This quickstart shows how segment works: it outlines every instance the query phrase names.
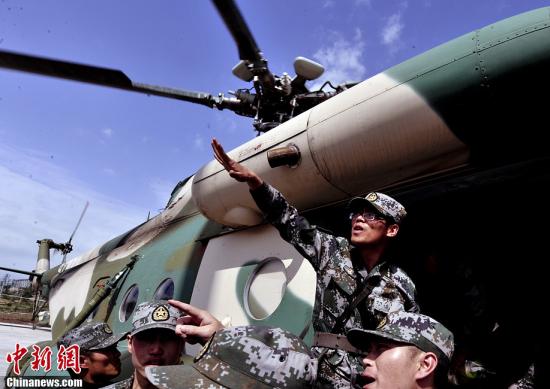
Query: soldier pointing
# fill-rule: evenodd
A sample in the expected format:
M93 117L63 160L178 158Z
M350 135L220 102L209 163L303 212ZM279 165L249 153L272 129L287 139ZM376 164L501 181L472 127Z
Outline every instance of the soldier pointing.
M362 370L358 350L349 344L344 335L351 327L374 328L391 312L402 310L417 312L419 308L415 302L415 285L403 270L392 264L384 257L388 244L398 233L402 221L406 215L405 208L392 197L374 191L363 198L355 198L349 203L352 226L350 240L325 233L309 223L277 190L266 183L253 171L230 158L219 143L213 138L212 145L215 157L235 180L248 183L252 197L269 222L280 231L281 237L291 244L312 264L317 274L316 296L313 321L315 332L313 352L319 359L318 387L349 388L352 376Z

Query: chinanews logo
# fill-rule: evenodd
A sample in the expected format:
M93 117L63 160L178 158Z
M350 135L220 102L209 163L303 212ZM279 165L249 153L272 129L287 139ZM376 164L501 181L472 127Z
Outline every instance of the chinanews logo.
M83 383L82 379L74 379L63 377L51 377L47 378L31 377L7 377L5 380L6 388L83 388Z
M21 374L21 368L20 364L25 356L29 356L28 363L24 363L31 371L36 372L40 371L46 373L52 370L52 360L55 361L57 370L60 371L71 369L77 374L81 372L80 363L80 349L78 345L72 345L68 347L61 345L58 350L55 358L52 358L52 350L51 346L40 347L36 345L32 345L32 350L16 342L14 351L6 355L5 360L8 364L11 364L11 372L10 376L5 378L5 383L7 388L78 388L83 386L82 380L63 377L19 377Z

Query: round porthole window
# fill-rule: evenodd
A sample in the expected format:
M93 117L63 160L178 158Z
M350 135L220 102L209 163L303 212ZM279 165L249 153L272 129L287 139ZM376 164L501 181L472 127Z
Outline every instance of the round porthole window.
M132 314L136 306L139 294L139 287L135 284L129 288L124 297L119 311L119 321L123 322L127 321Z
M253 271L246 283L244 293L244 303L245 309L248 315L257 320L263 320L270 316L277 308L282 300L286 290L287 280L286 269L283 262L278 258L270 257L259 263Z
M174 295L174 283L172 279L168 278L167 278L160 283L154 294L154 300L165 300L172 299Z

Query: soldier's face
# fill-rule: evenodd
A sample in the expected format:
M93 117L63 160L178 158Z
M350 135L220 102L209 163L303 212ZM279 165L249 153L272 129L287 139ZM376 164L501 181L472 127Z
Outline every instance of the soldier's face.
M375 341L371 345L368 355L363 360L364 371L358 381L362 385L363 389L403 389L416 388L416 375L419 368L418 357L420 350L413 346L399 344L391 342L379 341Z
M382 218L373 218L364 216L371 214L367 208L361 212L352 213L351 232L351 243L357 246L375 245L386 240L387 238L395 236L397 234L399 227L395 224L391 224L386 220Z
M183 339L176 335L174 330L166 329L150 329L138 333L128 338L128 349L132 356L132 363L137 372L141 375L145 377L145 366L155 365L159 366L168 365L173 365L178 364L184 347L184 343Z
M113 378L117 377L120 373L121 366L120 357L120 353L115 345L101 350L90 351L82 357L82 362L81 367L88 369L87 373L83 380L90 382L97 383L106 382Z

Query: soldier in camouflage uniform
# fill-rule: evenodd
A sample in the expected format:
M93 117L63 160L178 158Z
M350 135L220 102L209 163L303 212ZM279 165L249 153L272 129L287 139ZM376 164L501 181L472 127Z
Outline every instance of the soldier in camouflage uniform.
M322 232L298 214L297 210L289 204L277 190L267 184L254 172L230 158L215 139L211 142L215 157L235 180L247 183L256 203L266 216L267 220L277 228L283 238L294 246L315 268L317 275L316 297L313 316L313 326L315 330L313 353L320 358L317 385L336 388L349 388L352 376L361 370L361 357L345 339L345 332L354 327L375 328L389 312L400 310L419 312L415 299L415 285L404 271L384 260L383 255L390 240L399 232L399 225L406 215L404 207L394 199L381 193L370 193L364 198L355 198L350 203L352 222L351 241ZM367 296L359 303L356 297L363 290ZM355 305L346 311L350 305Z
M134 368L134 374L129 378L106 387L110 389L127 389L131 388L138 389L155 388L146 377L145 368L152 365L159 366L179 364L184 348L185 341L175 333L177 320L181 315L179 310L171 306L165 301L155 301L138 304L132 319L133 328L128 338L128 349L132 357L132 364Z
M126 334L115 335L107 323L91 321L85 323L63 335L57 342L58 346L67 348L74 345L78 345L80 354L80 373L76 373L70 368L69 372L72 377L82 379L84 388L98 388L104 386L112 379L118 376L121 368L120 353L117 348L117 344Z
M359 349L369 352L363 360L365 369L357 381L365 388L390 389L400 388L433 389L442 385L446 382L448 369L454 350L454 341L453 334L440 323L430 317L419 314L399 311L388 314L385 320L375 330L353 329L349 331L347 337L351 344Z
M278 388L295 389L312 387L316 377L317 361L311 354L307 346L297 337L283 329L257 326L241 326L222 330L214 335L197 355L193 365L146 367L147 378L157 387L171 389L207 389L228 388L237 389L241 388L258 389Z

